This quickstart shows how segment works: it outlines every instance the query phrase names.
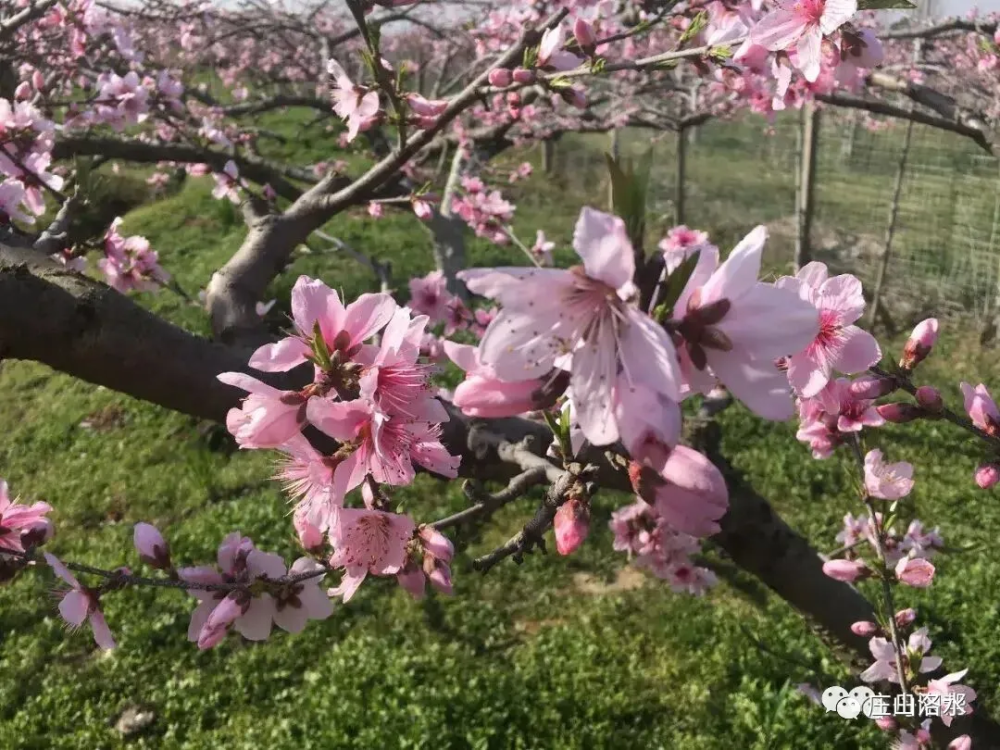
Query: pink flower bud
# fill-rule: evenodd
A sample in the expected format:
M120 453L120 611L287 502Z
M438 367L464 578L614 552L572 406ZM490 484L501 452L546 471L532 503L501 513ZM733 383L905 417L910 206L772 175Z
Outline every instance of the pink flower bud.
M989 489L996 485L1000 480L1000 466L993 463L987 463L979 466L975 472L975 480L978 486L982 489Z
M23 101L29 99L32 95L32 90L30 84L26 81L20 83L16 88L14 94L14 98L19 101Z
M171 568L170 552L169 545L158 530L150 524L141 522L134 526L134 545L139 555L141 561L157 569L166 570Z
M894 617L897 627L902 628L906 628L916 620L917 614L913 608L907 608L896 613Z
M881 378L870 376L865 376L850 382L849 391L852 396L858 399L873 400L889 394L896 390L896 381L892 378Z
M898 728L898 724L893 716L885 715L887 716L881 716L875 719L876 726L881 730L885 732L896 732Z
M946 750L972 750L972 742L969 735L961 735L950 742ZM1000 34L1000 30L996 33ZM966 709L967 713L968 709Z
M922 386L917 389L915 394L917 402L923 407L928 410L934 412L940 411L943 407L943 403L940 391L932 386Z
M212 610L200 632L197 641L199 649L203 650L211 648L221 642L225 636L230 625L243 615L249 606L250 598L234 593L230 593Z
M534 71L523 68L515 68L512 75L515 83L526 85L534 83L535 79L535 75Z
M869 576L871 572L863 561L840 559L826 561L823 566L823 571L826 575L839 581L850 583Z
M561 90L562 99L572 106L579 109L585 109L587 105L587 98L582 88L575 86Z
M590 508L587 499L572 496L560 506L555 515L554 522L554 528L557 550L561 555L568 555L575 551L586 538L589 532Z
M451 541L443 534L439 531L426 525L419 530L418 535L425 554L429 554L436 559L446 563L451 561L454 554L454 547Z
M923 411L918 407L910 404L900 403L893 403L889 404L884 404L876 407L877 412L888 422L897 423L906 423L924 416Z
M507 104L511 107L519 107L521 103L521 98L519 92L513 91L515 92L508 92L505 98Z
M854 634L863 637L869 638L878 634L880 629L876 623L869 621L859 621L851 624L851 629Z
M489 72L488 79L489 83L493 86L503 88L511 85L513 78L511 70L506 68L497 68Z
M592 24L581 18L577 18L574 25L573 31L575 39L579 45L588 55L592 55L597 41Z
M904 584L920 588L926 588L931 584L935 571L934 566L926 559L905 557L900 559L895 569L896 577Z
M32 74L32 78L31 79L33 87L38 91L42 91L45 86L45 80L43 75L40 71L36 69Z
M423 200L415 199L413 202L413 210L418 219L425 221L429 220L433 216L433 211L429 203Z
M939 327L937 319L929 318L918 324L911 334L904 348L904 352L899 364L902 369L911 370L928 356L936 341Z

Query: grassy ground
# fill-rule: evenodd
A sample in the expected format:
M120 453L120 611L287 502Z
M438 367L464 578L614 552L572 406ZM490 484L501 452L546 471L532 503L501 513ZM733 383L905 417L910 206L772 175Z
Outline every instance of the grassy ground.
M29 574L0 589L0 748L106 748L126 744L112 725L124 709L141 706L155 712L154 724L127 744L150 748L578 748L853 748L882 746L874 730L825 714L793 691L794 683L849 684L849 675L789 608L740 576L741 589L722 584L702 600L672 593L657 581L629 573L612 547L606 518L625 498L601 495L588 543L572 558L531 556L522 566L501 565L484 578L470 570L470 557L505 539L532 510L528 500L499 514L496 525L460 542L455 595L414 603L390 581L369 581L349 604L296 637L280 633L261 646L230 636L219 648L202 654L184 639L193 599L176 592L129 591L107 599L106 613L121 647L106 656L95 650L88 633L67 634L56 615L47 577ZM209 561L221 536L237 528L262 547L291 558L295 553L285 500L272 480L272 458L257 452L231 452L213 431L187 418L27 363L6 362L0 372L0 474L25 498L48 500L56 509L57 534L50 547L60 556L103 565L136 564L130 545L132 523L146 519L166 529L178 562ZM979 546L980 551L942 559L933 589L906 595L936 636L949 667L972 667L967 680L995 716L1000 669L996 585L1000 564L992 542L1000 508L971 483L976 448L942 425L918 424L878 433L891 457L917 465L917 486L908 504L920 517L934 520L950 544ZM789 425L767 426L737 407L725 414L725 448L789 522L828 549L853 496L840 460L812 461ZM128 214L126 229L149 236L165 264L192 293L237 246L244 230L230 207L211 201L204 181ZM337 219L328 230L371 255L392 260L400 281L431 267L428 239L408 216L374 221L361 214ZM542 227L566 249L579 206L602 195L594 180L534 176L526 188L534 198L519 203L516 231L529 240ZM335 254L302 255L272 289L284 309L291 285L300 272L318 275L350 296L372 286L363 269ZM995 363L954 343L960 334L948 331L927 372L954 400L957 377L995 374ZM457 487L422 477L399 495L423 519L463 506ZM192 330L207 331L204 313L165 292L142 301ZM470 251L475 263L520 262L515 251L473 242ZM310 148L309 132L297 134L296 147Z

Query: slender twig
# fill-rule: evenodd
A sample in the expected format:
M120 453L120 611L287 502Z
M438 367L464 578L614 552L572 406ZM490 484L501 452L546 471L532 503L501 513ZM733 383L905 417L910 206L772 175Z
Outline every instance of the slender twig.
M153 578L138 576L120 570L108 570L72 561L60 560L65 567L73 571L97 576L114 582L119 586L143 586L189 590L199 590L219 592L247 591L253 580L219 583L210 583L187 581L167 577ZM325 563L322 570L283 576L276 578L263 577L256 579L278 586L288 585L324 575L330 570ZM20 551L5 549L0 551L0 560L5 556L20 558L26 564L40 562L34 550Z
M529 489L546 481L545 469L535 466L512 478L504 489L496 493L487 493L478 482L468 481L464 483L463 490L467 497L477 502L470 507L427 525L439 530L451 527L482 516L488 516L508 503L523 496Z
M874 532L872 538L876 551L878 563L878 576L881 582L882 593L885 609L885 617L896 656L896 670L902 693L909 692L902 644L895 622L895 608L889 576L889 571L886 559L884 543L885 539L884 513L881 522L874 506L874 500L864 488L865 461L858 435L852 432L850 441L860 468L862 480L862 499L868 509Z

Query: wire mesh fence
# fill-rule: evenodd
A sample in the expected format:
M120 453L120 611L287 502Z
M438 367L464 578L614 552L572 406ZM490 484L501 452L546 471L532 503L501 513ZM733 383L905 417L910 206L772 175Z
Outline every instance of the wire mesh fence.
M915 123L909 138L882 297L890 324L906 325L922 315L984 319L994 316L1000 304L1000 163L966 138ZM765 263L776 272L787 272L794 266L800 173L801 114L782 113L770 128L758 118L710 122L686 133L683 224L710 231L714 242L726 251L757 223L765 223L771 232ZM894 195L906 140L907 121L827 110L819 119L809 246L812 258L827 263L833 272L853 272L872 290L885 251ZM618 138L623 156L651 161L650 208L653 231L662 231L673 224L677 183L677 135L670 133L651 139L644 131L628 131ZM599 178L604 165L598 149L559 148L555 168Z

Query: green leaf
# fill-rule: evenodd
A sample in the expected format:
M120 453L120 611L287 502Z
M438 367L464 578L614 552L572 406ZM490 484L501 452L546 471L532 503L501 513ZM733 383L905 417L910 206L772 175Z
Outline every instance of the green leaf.
M653 316L660 324L670 318L678 299L696 267L700 255L699 251L684 259L674 271L668 275L661 286L661 295Z
M314 325L312 347L316 363L324 370L330 370L332 366L330 355L320 328L318 320Z
M682 35L679 41L679 46L683 46L688 41L694 37L707 26L708 20L708 15L706 11L702 10L696 15Z
M604 154L610 175L612 190L612 201L614 212L625 222L629 238L634 248L642 248L645 228L647 193L649 178L649 171L652 160L647 153L640 161L641 166L638 171L630 164L624 167L609 154Z
M908 0L859 0L858 5L858 10L871 10L900 9L909 10L916 9L916 5Z
M523 56L523 68L530 70L534 68L537 61L539 48L537 47L529 47L525 49Z

